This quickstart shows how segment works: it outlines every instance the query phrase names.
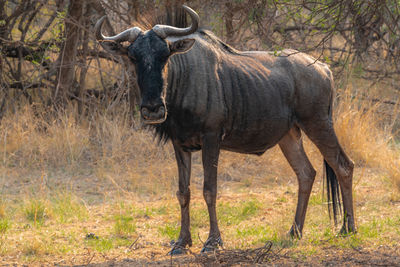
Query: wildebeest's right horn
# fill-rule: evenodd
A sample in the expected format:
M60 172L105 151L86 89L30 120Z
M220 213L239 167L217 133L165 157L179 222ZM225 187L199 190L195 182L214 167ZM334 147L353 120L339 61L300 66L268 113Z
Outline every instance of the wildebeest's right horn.
M184 28L179 28L171 26L165 25L156 25L153 27L153 31L160 37L164 39L169 36L183 36L188 35L193 33L198 29L199 21L199 17L197 13L192 9L185 5L182 5L186 12L188 12L190 16L192 21L192 25L190 27Z
M103 16L102 18L98 20L95 26L95 31L96 39L99 41L110 41L123 42L125 41L134 42L138 36L142 31L139 27L134 27L126 30L114 36L108 37L104 36L101 32L101 29L106 16Z

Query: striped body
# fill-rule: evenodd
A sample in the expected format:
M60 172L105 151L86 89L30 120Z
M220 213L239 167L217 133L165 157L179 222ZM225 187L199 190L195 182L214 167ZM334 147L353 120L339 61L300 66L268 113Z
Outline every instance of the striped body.
M320 109L321 105L328 109L331 103L332 85L332 77L330 71L324 64L317 62L311 57L293 50L284 50L279 57L269 52L239 52L223 43L210 32L201 31L186 37L196 39L192 49L183 54L178 54L171 57L167 66L167 90L166 102L168 113L167 120L162 124L157 126L157 132L165 138L175 139L188 151L194 151L202 148L202 135L209 131L219 132L221 136L221 148L227 150L243 153L261 154L274 145L298 122L298 118L306 119L315 115L313 109Z

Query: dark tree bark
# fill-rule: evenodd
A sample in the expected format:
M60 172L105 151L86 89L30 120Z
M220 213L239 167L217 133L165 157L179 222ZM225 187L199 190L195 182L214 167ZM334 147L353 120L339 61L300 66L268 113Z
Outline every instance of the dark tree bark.
M58 59L59 65L57 80L58 82L53 94L53 103L57 110L58 109L64 107L69 96L73 95L75 83L75 66L77 62L77 54L79 42L80 30L80 26L82 22L82 18L84 7L84 1L78 0L71 0L68 10L67 16L65 19L65 41L63 45Z
M82 33L82 54L80 58L81 67L80 71L79 80L79 85L76 89L75 95L78 96L78 115L79 115L83 114L83 110L85 101L85 96L84 92L86 83L86 76L88 69L87 59L89 50L89 27L90 21L89 19L90 11L89 7L86 7L86 9L84 17L82 21L84 29L85 29Z
M234 34L233 19L234 14L233 7L232 3L229 1L227 2L226 3L226 7L227 9L225 15L225 19L226 35L226 39L227 43L232 43Z

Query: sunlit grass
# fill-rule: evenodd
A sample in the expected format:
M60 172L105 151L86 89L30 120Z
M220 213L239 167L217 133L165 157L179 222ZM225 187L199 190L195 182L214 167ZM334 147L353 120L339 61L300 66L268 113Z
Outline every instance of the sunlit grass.
M71 222L76 220L81 221L87 218L88 215L86 206L76 197L70 193L65 191L56 194L52 199L52 214L62 223Z
M24 214L26 219L30 222L34 223L34 225L42 225L45 221L45 220L49 218L49 214L48 203L45 201L41 199L37 198L32 198L28 200L27 200L25 204L24 203L23 212Z
M163 226L158 227L158 231L161 235L162 236L166 237L170 240L175 240L178 238L180 230L180 226L179 226L175 223L168 223Z
M165 206L161 206L163 207L147 207L143 209L134 209L133 212L134 213L136 217L142 217L149 218L161 215L163 215L167 214L167 207Z
M45 253L46 249L45 248L45 244L41 240L34 238L25 243L22 248L22 254L23 252L24 256L31 257L39 256Z
M219 218L219 222L224 225L232 225L237 224L249 218L257 215L261 208L261 204L255 200L248 201L242 201L238 203L240 204L234 205L224 202L217 204L217 213Z
M122 236L122 237L131 235L131 234L136 232L136 226L134 220L134 218L130 216L129 216L120 215L115 217L114 231L117 236Z
M359 166L367 165L371 167L378 168L387 173L389 177L388 181L393 185L391 188L395 194L400 194L400 151L394 144L394 136L392 132L393 122L388 120L387 116L381 116L382 102L375 102L364 100L362 94L348 89L343 91L335 113L335 129L338 135L340 141L345 150L356 163ZM396 104L390 112L396 115L399 111L400 105Z
M137 241L138 247L150 248L165 254L169 248L163 247L171 240L176 240L180 230L178 202L148 201L144 206L132 200L126 200L110 205L104 205L89 208L83 222L67 212L64 220L60 219L58 212L51 210L51 216L44 216L44 220L39 227L25 227L27 219L24 214L22 221L18 212L0 221L0 232L3 237L1 241L0 254L22 251L20 262L40 262L43 257L55 257L59 255L67 257L81 253L88 253L87 249L93 252L124 255L129 256L130 246ZM343 237L338 235L338 228L333 227L320 196L316 194L311 198L302 240L291 239L288 234L294 213L295 202L286 194L287 190L283 190L274 197L262 194L245 199L242 193L232 200L232 195L219 199L217 209L221 233L226 249L246 249L262 246L271 241L275 250L286 249L291 251L291 256L299 259L322 253L326 246L340 250L383 245L395 246L400 240L400 215L390 212L393 208L390 203L378 206L374 200L363 204L357 215L363 221L356 224L359 230L356 234ZM196 252L207 238L209 227L208 212L203 199L196 198L191 205L191 229L194 248L191 249ZM33 204L29 210L44 210L54 208L54 196L50 200L42 199L40 203ZM26 237L15 245L6 240L20 235ZM380 218L374 217L383 209L385 215ZM94 232L93 238L87 237L88 232ZM282 202L282 197L288 200ZM21 204L16 203L16 208ZM79 226L84 223L84 227Z
M6 204L4 200L2 200L4 199L0 197L0 219L5 218L6 216Z
M0 126L0 154L2 158L0 166L13 171L16 176L24 179L23 174L39 172L45 176L55 170L62 170L67 176L94 175L100 179L110 183L124 191L132 192L143 197L164 195L173 196L177 185L177 170L173 150L170 144L159 146L152 133L140 127L140 121L132 121L127 104L119 106L119 112L112 114L99 112L88 118L77 119L76 110L72 107L50 119L46 109L33 109L27 105L14 113L5 115ZM392 128L393 124L387 117L380 115L381 103L367 101L354 89L350 88L345 90L338 90L340 96L334 109L335 129L343 147L357 165L377 168L386 173L388 182L393 185L390 189L400 188L400 153L395 144ZM278 148L273 148L261 157L224 152L220 156L219 170L220 176L237 183L241 188L266 187L271 184L284 182L294 174ZM322 166L320 152L305 137L305 149L317 171ZM399 108L396 104L392 112L394 115ZM201 168L199 161L192 167ZM396 199L396 191L392 199Z
M110 250L114 247L113 242L111 239L107 238L98 238L96 239L90 239L85 242L88 246L100 252L106 252Z
M4 236L9 229L10 229L11 225L11 223L9 219L5 218L1 218L0 221L0 236Z

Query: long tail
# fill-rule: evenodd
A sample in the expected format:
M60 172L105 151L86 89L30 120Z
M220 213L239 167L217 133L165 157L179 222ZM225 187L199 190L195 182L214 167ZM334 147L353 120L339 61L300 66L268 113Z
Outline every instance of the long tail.
M333 210L333 216L335 224L336 226L337 222L337 216L338 212L342 213L341 207L340 196L340 189L338 181L335 173L328 163L324 160L325 169L326 173L326 181L327 193L328 209L330 218L331 218L331 214Z

